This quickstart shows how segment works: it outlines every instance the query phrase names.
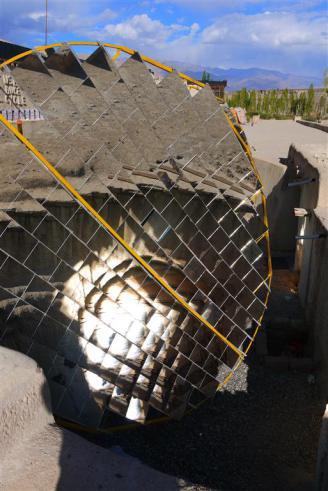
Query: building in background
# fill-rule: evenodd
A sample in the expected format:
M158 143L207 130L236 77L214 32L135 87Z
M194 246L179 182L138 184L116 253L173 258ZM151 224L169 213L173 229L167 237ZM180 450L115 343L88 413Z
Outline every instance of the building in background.
M224 99L225 91L225 89L227 85L227 80L217 81L213 81L211 80L207 82L209 84L213 91L216 97L220 97L220 98Z

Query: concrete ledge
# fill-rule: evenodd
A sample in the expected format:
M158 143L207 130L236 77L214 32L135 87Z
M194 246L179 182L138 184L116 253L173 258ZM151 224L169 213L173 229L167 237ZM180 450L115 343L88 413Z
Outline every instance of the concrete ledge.
M56 426L50 408L50 401L47 383L42 371L33 360L18 352L0 346L0 491L68 491L72 490L83 491L112 489L116 491L151 491L155 489L175 491L183 489L186 483L182 480L162 473L152 469L121 451L117 453L111 450L94 445L76 434Z
M328 132L328 125L323 124L316 122L307 121L303 120L296 120L296 122L305 126L308 126L312 128L322 130L320 131Z
M21 442L31 438L37 433L43 430L45 426L53 422L53 418L50 409L50 397L46 381L41 369L37 365L35 361L22 354L0 346L0 462L11 448L21 444Z

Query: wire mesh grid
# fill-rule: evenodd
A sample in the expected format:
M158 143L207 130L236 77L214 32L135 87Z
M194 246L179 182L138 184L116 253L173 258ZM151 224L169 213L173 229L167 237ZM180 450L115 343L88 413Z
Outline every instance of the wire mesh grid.
M101 46L83 65L68 46L56 50L48 49L46 57L32 52L21 63L10 65L11 75L42 112L44 120L30 125L28 139L124 240L182 298L221 334L221 338L209 330L160 284L94 218L82 205L63 190L61 183L43 169L7 130L0 136L7 147L3 157L11 162L3 187L1 209L3 214L0 241L1 260L0 279L3 326L1 335L2 343L13 345L36 359L44 369L55 401L54 412L67 419L98 428L106 428L117 421L113 414L143 423L160 413L177 417L214 394L235 369L252 341L264 311L269 288L267 259L257 241L268 232L252 199L258 188L258 180L242 147L227 123L222 109L208 89L204 89L192 99L175 73L156 86L139 56L133 55L118 69Z

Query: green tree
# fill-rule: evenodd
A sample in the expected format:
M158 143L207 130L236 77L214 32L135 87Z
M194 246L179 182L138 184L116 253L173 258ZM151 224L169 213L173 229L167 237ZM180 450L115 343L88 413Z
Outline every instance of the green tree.
M202 81L203 83L207 83L209 82L211 77L209 73L204 70L202 76Z
M297 93L294 93L294 91L290 91L289 105L290 109L290 113L294 115L294 116L297 115L298 105L298 98Z
M311 84L309 88L306 102L305 107L305 111L307 115L310 115L314 110L315 95L314 90L313 84Z
M262 106L262 112L266 114L270 113L269 112L270 106L270 95L269 91L266 91L264 94Z
M239 105L239 91L235 91L237 92L233 92L228 102L230 108L231 107L238 107Z
M263 100L262 93L263 92L259 92L261 91L257 92L256 107L256 112L261 113L262 109Z
M242 88L240 92L240 107L241 107L247 110L247 109L249 105L249 97L248 92L246 88Z
M282 110L282 114L287 115L291 114L289 97L289 93L288 89L284 89L282 92L281 99L282 99L281 104Z
M324 88L327 89L328 89L328 70L327 68L324 72L324 81L323 79L324 84Z
M305 92L303 92L299 95L298 102L298 115L299 115L303 116L305 113L305 111L307 103L307 97Z
M271 91L270 96L270 113L273 115L277 113L278 111L278 104L277 89L276 91L275 89Z
M319 117L322 118L325 116L326 110L327 99L326 95L321 95L318 106L318 109Z
M248 105L247 110L254 113L257 109L257 98L256 91L254 90L252 90L249 95Z

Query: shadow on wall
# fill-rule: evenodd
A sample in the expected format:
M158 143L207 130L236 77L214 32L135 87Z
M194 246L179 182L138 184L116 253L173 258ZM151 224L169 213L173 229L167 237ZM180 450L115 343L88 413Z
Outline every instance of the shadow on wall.
M281 164L277 164L257 159L256 164L262 180L264 189L267 199L267 205L270 233L270 242L272 254L293 253L296 247L295 236L297 233L297 220L294 214L294 208L299 206L300 187L288 187L288 182L295 180L295 171L288 163L287 159Z
M138 421L144 419L149 404L143 402L144 395L128 399L134 384L143 395L158 375L160 364L146 354L156 350L158 358L181 373L187 373L191 364L185 355L176 358L176 351L163 343L179 344L180 351L189 353L191 360L197 362L199 355L188 340L182 337L176 326L183 322L183 329L195 329L185 317L185 311L156 285L114 242L108 235L94 227L94 221L71 203L48 202L47 207L51 215L30 214L26 211L7 211L16 222L5 223L1 243L3 262L0 272L1 298L1 315L5 323L2 329L2 343L6 346L23 352L36 360L44 370L51 390L54 414L90 426L107 426L106 416L113 419L112 411ZM147 206L141 196L133 211L145 215L144 228L122 213L122 208L114 205L103 206L107 199L98 197L92 203L96 209L103 208L102 213L105 219L110 215L110 223L141 256L151 258L152 265L160 275L164 275L181 295L193 299L193 308L205 311L201 294L196 296L196 287L176 267L176 263L184 268L193 254L172 234L167 234L161 220L156 220L156 213L141 209ZM197 341L215 353L216 346L210 343L211 334L202 330L197 335ZM196 382L208 384L208 380L199 369L195 372ZM161 377L169 388L173 378L168 368ZM220 291L210 294L215 305L221 305ZM208 292L212 289L200 278L196 286ZM223 354L225 363L233 365L235 354ZM72 234L68 236L63 224L68 223L81 242ZM231 328L229 322L220 330L227 336ZM185 235L194 233L186 226L182 236L188 244ZM163 250L172 253L172 262L166 260ZM234 342L239 346L242 333L238 331ZM163 237L161 250L153 239ZM222 310L234 308L228 301ZM142 323L153 324L149 332ZM146 373L146 377L140 377L141 366ZM211 379L212 393L217 383ZM206 314L213 315L210 306ZM184 410L184 401L179 405ZM158 405L162 409L160 396ZM217 206L220 213L220 202Z
M281 483L281 466L286 464L291 467L302 466L312 472L312 460L301 452L305 448L315 449L317 435L311 445L304 440L313 437L305 432L309 420L316 416L317 408L313 406L309 391L304 389L305 377L299 379L288 376L273 376L251 361L249 369L244 365L239 376L234 377L230 384L230 391L218 394L213 402L207 402L201 408L178 421L159 426L151 426L115 435L97 437L96 442L105 446L120 445L128 452L157 469L202 486L231 491L238 490L273 490ZM80 364L87 366L90 362L80 344L69 338L68 344L63 343L62 348L70 351L67 361L63 355L56 366L51 350L46 350L42 344L35 350L29 352L45 369L49 369L49 360L58 372L48 375L53 393L53 401L57 396L55 391L67 386L68 381L80 376L79 395L83 401L89 395L90 387L81 368L71 361L74 352ZM26 306L20 305L16 317L12 319L11 332L6 338L6 344L15 349L23 350L26 346L27 339L32 339L36 348L35 327L35 318ZM71 472L69 460L70 444L64 437L60 459L61 475L57 490L71 489ZM61 330L53 330L45 323L43 331L38 331L38 335L45 336L52 346L57 345ZM58 315L61 321L71 322L66 310L62 311L63 299L59 296L52 313ZM286 434L293 434L292 449L287 448L287 453L280 450ZM39 257L38 272L47 276L52 270L49 265ZM90 414L97 409L94 399L88 397ZM66 283L72 277L64 272L59 281ZM301 401L295 395L299 392L305 396ZM23 242L18 239L16 245L18 251ZM74 327L79 331L82 325L78 322ZM46 296L36 300L40 302L47 301ZM76 313L81 321L82 309ZM80 408L67 405L76 411ZM41 270L49 266L49 271ZM117 479L125 480L123 475ZM32 297L36 291L30 291Z

